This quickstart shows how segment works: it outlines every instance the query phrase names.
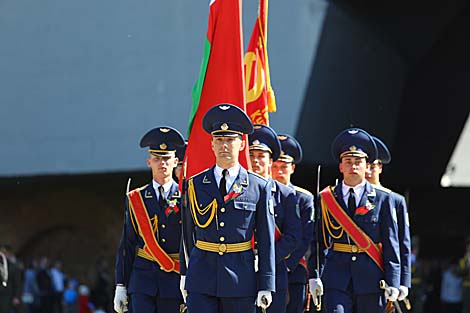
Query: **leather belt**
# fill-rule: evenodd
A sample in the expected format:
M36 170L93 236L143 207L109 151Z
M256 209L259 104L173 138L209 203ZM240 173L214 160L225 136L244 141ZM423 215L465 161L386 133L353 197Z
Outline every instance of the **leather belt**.
M353 253L361 253L366 252L366 250L361 248L356 245L345 244L341 243L334 243L333 246L333 250L338 252ZM379 248L380 251L381 249L381 244L379 243L378 244L374 244Z
M221 243L214 243L197 240L196 243L196 247L200 249L205 251L219 253L221 256L225 253L241 252L249 250L252 248L251 243L251 241L249 241L238 243L227 243L229 244Z

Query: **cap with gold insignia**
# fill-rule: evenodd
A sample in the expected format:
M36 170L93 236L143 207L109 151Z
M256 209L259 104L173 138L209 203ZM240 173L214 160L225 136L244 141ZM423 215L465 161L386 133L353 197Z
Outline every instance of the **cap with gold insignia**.
M153 129L147 132L142 138L140 142L140 148L149 147L149 152L154 155L159 156L174 156L178 147L184 147L185 142L183 137L179 131L171 127L165 126L161 126Z
M253 133L248 136L249 144L249 150L260 150L270 152L271 156L274 161L278 159L281 150L281 146L276 133L271 127L265 125L259 124L255 124Z
M281 154L277 161L281 161L289 163L293 163L297 164L301 162L303 155L301 146L299 142L293 137L289 135L285 134L279 134L278 138L281 144Z
M390 152L388 148L383 141L378 138L374 136L372 136L377 148L377 153L378 155L376 160L374 160L374 163L380 163L387 164L391 162L391 156Z
M337 135L332 144L331 149L333 157L337 162L341 162L342 158L347 156L352 157L365 157L371 162L377 158L377 149L373 139L367 132L361 129L357 128L350 128L343 131Z
M207 111L203 118L202 125L203 123L203 129L208 133L214 136L236 136L244 134L251 134L253 131L253 125L250 119L245 112L235 105L223 103L225 104L218 104Z

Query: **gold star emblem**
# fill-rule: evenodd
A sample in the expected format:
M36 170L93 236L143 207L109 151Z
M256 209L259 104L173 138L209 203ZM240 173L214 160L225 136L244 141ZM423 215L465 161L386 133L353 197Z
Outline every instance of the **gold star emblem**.
M167 146L165 143L161 143L163 144L160 144L159 148L160 146L160 149L164 150L168 147Z
M229 129L229 126L225 123L224 122L221 126L221 129L225 131Z
M349 149L351 151L357 151L357 147L353 145L354 146L350 146Z

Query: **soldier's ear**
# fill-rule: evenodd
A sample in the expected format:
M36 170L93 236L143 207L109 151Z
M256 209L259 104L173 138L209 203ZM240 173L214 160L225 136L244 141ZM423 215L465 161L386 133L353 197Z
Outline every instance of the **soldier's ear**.
M241 141L243 142L241 142L240 151L241 151L245 148L246 142L243 138Z
M147 167L151 168L151 159L149 156L146 160Z

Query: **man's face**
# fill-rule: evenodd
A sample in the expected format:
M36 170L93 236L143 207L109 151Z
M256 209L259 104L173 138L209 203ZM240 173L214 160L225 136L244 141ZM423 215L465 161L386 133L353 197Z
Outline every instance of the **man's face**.
M270 153L266 151L253 149L254 150L250 150L250 158L252 169L252 171L259 175L260 175L265 178L269 177L270 171L272 165L272 161Z
M234 136L216 136L212 138L212 143L211 145L218 164L224 164L229 163L238 162L238 157L240 152L244 147L244 142L240 136L232 137Z
M362 157L351 157L347 156L342 158L341 162L339 165L339 171L343 174L344 180L348 185L355 185L361 183L365 178L365 173L369 168L370 164L366 162L366 158Z
M382 164L378 163L372 163L366 171L366 179L370 182L374 184L377 184L380 180L380 175L382 172L382 168L383 170Z
M282 183L283 184L288 184L290 181L290 176L294 173L295 167L295 166L292 162L276 161L274 161L272 167L272 175L273 179Z
M178 164L178 159L174 156L158 156L151 154L147 160L147 166L151 168L152 172L152 176L154 180L159 181L171 177L173 169Z

